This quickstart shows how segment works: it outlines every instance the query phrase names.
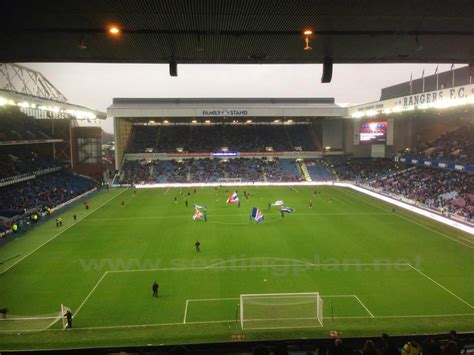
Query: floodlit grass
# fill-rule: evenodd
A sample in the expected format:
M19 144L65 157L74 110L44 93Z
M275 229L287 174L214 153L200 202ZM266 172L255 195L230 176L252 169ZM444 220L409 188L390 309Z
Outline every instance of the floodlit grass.
M33 317L58 312L61 303L70 307L74 313L73 330L60 330L61 321L43 332L29 332L38 328L38 323L19 321L17 332L0 322L0 350L88 347L95 346L161 344L216 341L230 341L236 332L246 340L328 336L330 330L337 330L344 336L373 335L385 332L399 334L474 330L474 240L469 235L401 210L391 211L391 206L346 188L297 187L238 187L241 208L225 204L230 188L168 189L123 190L119 189L99 193L90 200L91 209L87 212L81 204L64 213L65 225L56 229L53 219L0 249L0 307L7 307L11 314ZM240 294L319 292L324 300L324 327L298 328L298 322L288 329L241 330L236 318ZM297 211L282 218L277 209L268 210L268 203L281 200ZM192 221L194 203L208 206L208 221ZM249 217L252 206L264 210L265 221L257 225ZM153 299L151 286L155 280L160 284L159 297ZM196 240L201 240L201 252L197 253L193 247ZM278 321L265 321L265 326L278 325ZM189 192L189 206L185 207L184 199ZM78 221L73 224L72 213L77 213ZM245 200L243 189L252 194ZM307 206L312 199L313 209Z

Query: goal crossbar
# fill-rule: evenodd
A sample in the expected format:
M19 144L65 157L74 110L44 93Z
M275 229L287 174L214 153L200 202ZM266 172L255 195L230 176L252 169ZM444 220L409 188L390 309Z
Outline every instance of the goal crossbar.
M39 315L17 315L6 313L2 316L0 316L0 333L27 332L43 331L52 327L57 323L62 321L63 330L67 324L65 320L65 315L69 308L61 304L60 310L54 313Z

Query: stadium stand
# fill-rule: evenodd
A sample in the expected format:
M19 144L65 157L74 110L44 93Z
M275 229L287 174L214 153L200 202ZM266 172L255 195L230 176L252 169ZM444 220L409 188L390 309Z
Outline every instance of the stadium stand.
M443 134L431 142L425 142L418 145L414 151L404 152L405 155L408 154L416 156L420 158L463 163L474 164L474 124L466 124Z
M222 179L235 178L250 182L261 181L284 181L288 182L301 180L301 176L295 163L288 159L273 159L273 160L241 158L225 160L205 158L207 159L185 159L180 161L172 160L157 160L150 162L143 160L127 160L124 165L120 183L125 184L162 183L169 182L218 182Z
M343 156L337 156L325 159L324 158L324 163L339 180L363 181L367 182L390 174L396 171L404 169L404 165L389 159L359 158L350 158Z
M56 160L46 153L52 151L46 140L51 139L52 135L47 130L41 126L39 121L23 113L15 106L0 107L0 237L10 231L13 224L19 225L21 230L31 222L30 218L35 213L38 217L47 214L48 210L58 206L81 194L94 188L96 183L88 178L68 172L70 163Z
M40 155L30 150L23 146L19 146L14 148L6 147L0 151L0 180L3 179L40 171L61 166L59 162L55 161L49 157Z
M39 125L37 120L28 116L20 111L18 107L10 106L0 107L0 141L13 141L32 140L49 139L50 137Z
M44 212L81 194L95 187L95 183L90 179L80 176L64 172L57 172L55 173L39 176L34 179L0 188L0 216L7 217L12 217L22 214L26 211L34 209L40 212Z
M371 183L371 187L378 188L385 192L402 196L408 199L416 201L430 208L434 208L446 214L456 214L468 221L473 221L474 209L474 175L460 172L439 169L416 167Z
M147 149L157 152L176 152L177 147L189 152L207 152L218 151L225 147L232 151L249 152L260 152L265 151L267 147L271 147L274 151L291 151L298 149L309 151L318 151L320 147L311 134L312 125L221 125L203 126L181 125L146 126L134 125L127 149L128 153L138 153L143 152Z
M336 176L331 172L331 169L327 161L322 159L305 159L306 166L311 177L313 181L328 181L335 180Z

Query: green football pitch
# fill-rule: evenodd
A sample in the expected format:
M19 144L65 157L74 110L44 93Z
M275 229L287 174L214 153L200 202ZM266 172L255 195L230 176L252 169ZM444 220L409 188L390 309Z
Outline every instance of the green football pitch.
M332 330L343 336L378 335L382 332L401 334L474 330L474 239L469 235L397 208L347 188L294 186L290 187L238 187L241 207L225 203L231 188L164 189L114 189L94 195L89 201L89 211L81 203L62 213L65 225L57 228L53 219L0 248L0 308L8 307L9 317L26 318L21 320L0 321L0 350L17 349L39 349L185 343L266 339L327 337ZM244 310L239 310L241 294L290 294L319 292L323 306L322 323L308 315L308 302L299 304L297 295L287 295L286 302L278 306L265 302L259 311L243 304ZM74 316L72 330L62 330L62 323L41 318L59 312L61 303L70 308ZM267 203L282 200L296 211L281 218L277 208L269 209ZM207 221L193 221L193 204L207 205ZM253 206L264 211L265 221L257 224L248 217ZM152 285L155 280L160 285L158 298L152 297ZM201 241L201 252L195 252L195 240ZM251 319L261 319L257 326L252 326ZM248 199L243 196L243 189L251 193ZM240 312L245 320L241 329ZM184 201L189 192L189 207Z

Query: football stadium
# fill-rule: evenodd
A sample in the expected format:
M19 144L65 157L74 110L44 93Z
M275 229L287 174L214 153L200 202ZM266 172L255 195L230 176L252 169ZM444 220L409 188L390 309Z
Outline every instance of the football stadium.
M0 352L200 354L277 354L450 355L474 353L474 71L472 50L474 6L460 0L452 18L445 18L446 6L429 9L402 1L396 7L391 1L361 5L370 15L359 13L353 1L344 4L270 1L268 9L244 0L217 6L217 2L196 1L196 8L185 2L124 1L107 11L110 2L92 1L90 7L57 3L56 13L63 16L54 24L36 4L22 23L14 24L12 18L24 8L19 4L6 5L2 20L5 52L0 58ZM358 104L341 104L337 97L114 97L102 111L71 102L46 75L29 67L28 62L167 63L172 77L178 76L178 64L246 64L307 63L311 61L323 64L322 82L329 83L336 63L454 63L449 70L439 70L379 88L380 96ZM101 127L106 120L113 120L113 135L106 135ZM300 31L305 22L321 24L321 29ZM29 49L19 44L30 35L37 39ZM398 47L381 43L385 35L399 42ZM67 42L80 40L78 49L67 49ZM425 11L429 20L415 25ZM414 49L404 57L409 42Z

